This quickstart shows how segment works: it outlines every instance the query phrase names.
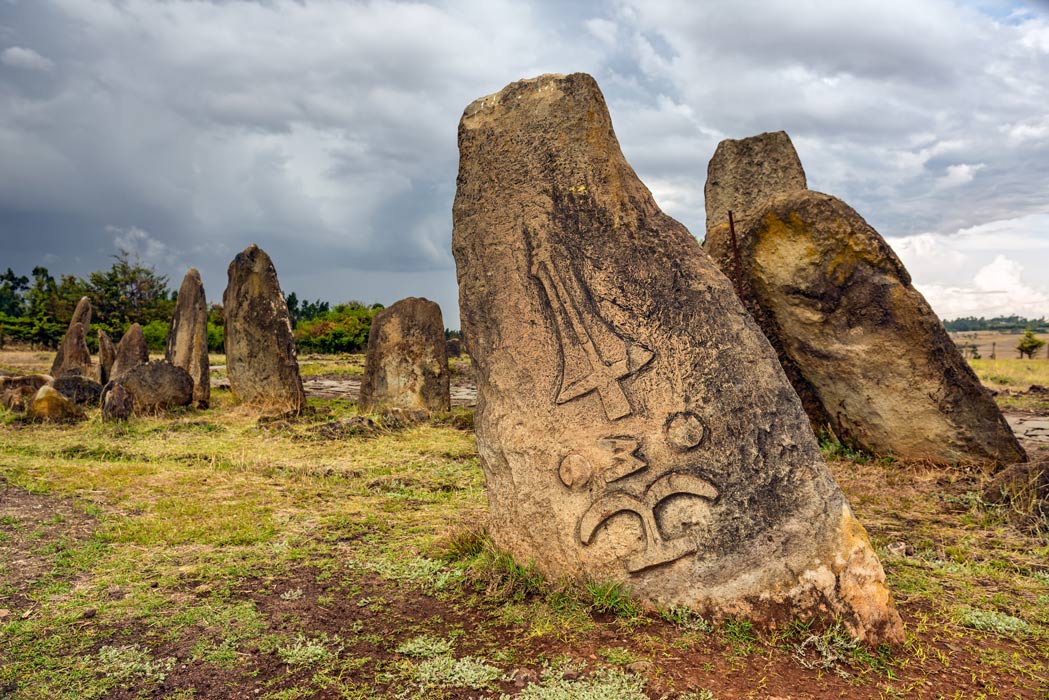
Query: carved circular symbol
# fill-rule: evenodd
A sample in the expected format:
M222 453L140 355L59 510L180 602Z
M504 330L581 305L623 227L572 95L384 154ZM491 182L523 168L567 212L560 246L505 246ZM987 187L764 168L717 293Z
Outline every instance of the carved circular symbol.
M587 458L580 454L573 453L566 456L561 462L559 469L559 475L562 482L568 487L574 489L578 489L584 487L590 480L593 474L593 467Z
M668 445L678 450L687 451L700 445L706 435L706 428L698 416L690 412L673 414L668 420L665 427Z

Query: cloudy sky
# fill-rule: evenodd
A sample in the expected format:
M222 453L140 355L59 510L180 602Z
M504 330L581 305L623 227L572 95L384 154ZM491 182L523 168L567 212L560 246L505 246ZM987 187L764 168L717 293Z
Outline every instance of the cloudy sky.
M201 268L210 300L220 299L230 258L253 241L272 255L284 288L301 297L391 303L402 296L423 295L441 302L448 326L458 326L454 266L450 250L458 119L466 104L517 79L547 72L589 71L603 87L624 152L663 208L699 235L704 229L703 188L708 160L719 140L784 128L794 140L812 188L842 197L888 238L939 315L1049 314L1049 30L1049 5L1031 0L708 0L358 2L326 0L0 0L0 268L27 274L37 264L78 276L105 267L118 247L134 252L177 284L188 266Z

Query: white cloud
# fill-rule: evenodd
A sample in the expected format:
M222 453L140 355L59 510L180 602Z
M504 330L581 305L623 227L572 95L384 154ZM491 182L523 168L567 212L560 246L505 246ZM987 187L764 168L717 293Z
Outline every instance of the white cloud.
M0 52L0 63L10 66L30 70L48 72L52 70L54 66L53 62L31 49L16 46L12 46Z
M941 188L948 187L954 187L966 184L974 180L976 172L985 167L984 163L974 164L967 164L963 163L950 165L946 167L946 174L937 180L937 186Z
M147 264L155 266L172 264L178 256L163 242L155 238L143 229L133 226L124 228L113 226L106 226L106 232L114 234L113 244L117 250L124 251L131 254L131 256Z

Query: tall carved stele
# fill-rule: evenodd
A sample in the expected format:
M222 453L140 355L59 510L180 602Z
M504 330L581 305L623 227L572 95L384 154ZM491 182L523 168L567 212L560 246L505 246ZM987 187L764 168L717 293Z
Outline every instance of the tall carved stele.
M600 89L589 75L549 75L518 82L467 107L459 126L460 165L454 211L453 245L458 274L462 323L478 376L477 442L488 491L491 536L520 560L532 560L549 576L573 575L623 582L649 604L684 604L719 619L733 614L771 625L793 618L841 618L855 637L873 643L903 641L902 627L868 538L825 466L804 412L769 345L738 300L730 284L683 225L663 214L621 154Z

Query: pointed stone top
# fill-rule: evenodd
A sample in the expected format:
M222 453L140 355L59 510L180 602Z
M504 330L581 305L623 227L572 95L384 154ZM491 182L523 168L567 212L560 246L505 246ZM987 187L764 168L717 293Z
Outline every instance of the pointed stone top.
M90 301L87 296L83 296L78 302L76 306L70 324L70 328L75 323L79 323L83 325L85 332L86 332L90 324L92 313L92 309Z
M736 140L728 139L721 141L709 163L705 194L707 220L706 231L728 223L728 211L732 211L738 221L774 196L794 191L807 189L806 177L798 155L788 135L783 131L776 131Z

